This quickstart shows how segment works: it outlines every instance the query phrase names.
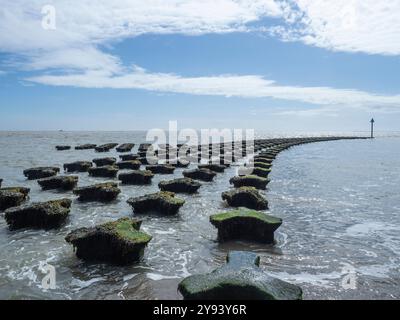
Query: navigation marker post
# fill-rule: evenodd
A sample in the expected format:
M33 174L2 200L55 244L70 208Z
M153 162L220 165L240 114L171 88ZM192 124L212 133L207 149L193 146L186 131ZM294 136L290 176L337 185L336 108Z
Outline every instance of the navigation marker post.
M375 138L374 137L374 124L375 120L373 118L370 120L371 126L371 139Z

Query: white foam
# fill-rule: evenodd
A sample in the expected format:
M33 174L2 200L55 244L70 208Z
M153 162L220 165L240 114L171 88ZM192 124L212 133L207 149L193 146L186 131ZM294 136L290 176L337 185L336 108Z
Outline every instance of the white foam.
M270 272L270 274L280 279L293 283L300 284L304 283L326 288L331 288L334 284L334 280L340 281L339 280L344 275L340 272L322 273L316 274L312 274L304 272L296 274L291 274L284 272Z
M104 277L98 277L96 278L90 279L86 281L81 280L77 279L73 279L72 284L74 286L79 287L75 289L75 291L79 291L80 290L88 287L95 283L106 280L106 278Z
M169 229L164 231L162 230L156 230L152 232L155 234L165 235L168 234L174 234L177 232L174 229L170 228Z
M148 273L146 274L147 278L148 278L152 280L157 281L167 279L179 279L179 277L175 276L169 276L153 273Z
M132 279L136 276L138 275L136 274L130 274L128 275L127 275L123 277L123 281L128 281Z

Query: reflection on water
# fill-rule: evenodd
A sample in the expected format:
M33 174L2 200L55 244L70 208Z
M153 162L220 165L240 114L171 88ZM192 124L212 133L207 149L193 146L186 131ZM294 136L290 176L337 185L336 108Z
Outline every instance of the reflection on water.
M224 262L225 255L230 250L250 250L261 254L263 268L275 276L288 281L297 283L303 287L306 299L400 298L399 284L400 236L400 204L398 188L400 181L400 138L378 138L373 141L355 140L318 143L295 147L280 154L274 164L270 185L265 194L269 201L272 214L284 219L284 223L276 235L277 243L274 247L241 242L219 244L215 241L217 233L208 220L210 215L226 208L220 197L221 193L229 188L229 179L236 174L234 166L217 176L214 182L204 183L197 195L178 195L187 201L175 217L141 216L144 230L153 236L142 262L136 265L122 267L85 263L77 259L64 238L69 231L80 226L88 226L126 216L132 216L132 210L125 201L130 197L157 191L158 181L182 176L183 169L177 169L173 175L156 175L151 186L121 186L122 192L117 201L107 204L74 202L69 220L61 229L52 231L32 230L9 232L3 217L0 218L0 298L99 299L180 299L176 289L178 281L191 274L209 272ZM90 160L100 155L93 150L56 152L53 147L58 144L70 144L118 142L144 142L145 134L141 132L105 133L61 133L0 133L0 177L4 179L3 186L22 185L31 187L31 201L40 201L65 196L75 199L72 193L41 191L35 181L26 181L22 174L24 168L43 165L58 165L77 160ZM56 267L58 288L46 292L41 287L42 274L38 266L45 261ZM345 290L341 285L344 263L355 267L357 279L357 290ZM79 174L81 186L104 180L84 174ZM116 152L111 152L99 156L115 156Z

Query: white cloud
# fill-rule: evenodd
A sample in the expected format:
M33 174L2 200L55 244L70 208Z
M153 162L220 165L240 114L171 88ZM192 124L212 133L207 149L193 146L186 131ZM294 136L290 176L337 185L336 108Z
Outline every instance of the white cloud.
M103 51L102 47L124 39L148 33L198 35L212 33L246 32L266 30L286 41L296 41L333 50L356 51L378 54L400 54L400 2L395 0L384 1L362 0L206 0L146 0L83 0L74 2L63 0L54 1L56 12L56 30L44 30L41 25L41 9L49 0L25 0L21 1L3 0L0 12L0 51L15 54L19 59L10 64L16 68L43 73L26 79L31 82L57 86L70 86L92 88L116 88L149 90L157 92L202 95L233 96L251 98L271 98L305 102L312 104L333 107L372 108L383 112L397 110L400 104L400 95L379 95L357 90L320 87L283 86L257 75L223 75L189 78L173 74L151 73L137 67L133 69L125 66L119 58ZM278 18L284 23L271 29L251 26L251 22L259 22L266 17Z
M286 110L282 111L273 113L273 115L281 116L286 117L286 116L307 117L318 117L322 115L322 116L329 117L338 117L339 115L338 110L334 108L329 107L323 108L312 109Z
M281 36L284 41L301 41L306 44L337 51L352 52L361 52L369 54L400 55L400 0L387 0L383 1L371 0L298 0L294 1L288 0L282 3L282 9L287 24L278 26L269 31L273 34Z
M0 15L0 50L10 52L23 52L37 50L52 50L64 48L79 48L83 46L103 44L110 41L151 33L164 34L177 33L191 35L257 30L248 26L250 22L258 22L265 17L279 18L285 23L279 24L277 19L274 28L265 28L275 34L282 36L284 40L300 40L307 44L323 47L328 49L353 52L358 51L377 54L400 54L400 1L396 0L377 1L373 0L208 0L113 0L84 0L72 2L65 0L54 1L57 20L55 31L44 30L41 26L41 8L52 1L44 0L3 0Z
M223 33L235 31L245 31L247 23L256 21L265 16L279 16L281 12L278 4L273 0L185 0L113 0L84 0L72 2L65 0L59 0L53 3L56 10L56 30L43 30L41 24L41 10L43 6L48 4L48 0L25 0L21 1L3 0L0 15L0 49L18 51L50 48L74 47L89 43L98 44L127 37L132 37L148 33L166 34L177 33L191 35L196 35L208 33Z
M54 1L56 16L56 30L46 30L42 28L42 7L49 4L49 0L23 0L17 2L13 0L3 0L0 12L0 51L16 54L18 59L13 59L9 66L26 70L39 70L58 69L62 71L79 70L85 72L93 70L111 75L122 70L120 59L102 51L102 47L124 39L150 33L163 34L172 34L199 35L209 33L225 33L237 31L248 31L247 24L258 20L266 16L277 17L282 12L274 0L167 0L113 0L84 0L72 2L65 0Z
M118 57L101 52L101 51L89 46L78 48L68 48L57 50L43 52L39 54L32 54L27 61L23 62L20 66L22 69L29 70L48 70L50 69L61 70L65 69L70 70L74 69L77 70L94 70L101 71L110 75L122 71L123 67Z
M156 73L149 73L141 68L136 68L118 75L110 76L102 71L90 71L83 73L60 75L48 75L33 77L26 80L42 84L60 86L72 86L90 88L140 89L161 92L167 92L200 95L211 95L233 97L256 98L271 98L298 101L319 105L328 106L360 108L373 109L382 111L391 110L400 110L400 95L379 95L357 90L347 89L338 89L326 87L305 87L283 86L259 76L253 75L240 76L236 75L226 75L203 77L183 77L174 74Z

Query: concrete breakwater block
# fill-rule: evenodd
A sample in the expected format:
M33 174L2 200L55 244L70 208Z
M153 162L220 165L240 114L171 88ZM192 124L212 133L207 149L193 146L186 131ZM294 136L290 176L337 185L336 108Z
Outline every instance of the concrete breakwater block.
M92 162L86 161L75 161L77 162L67 163L63 165L64 171L69 172L86 172L93 166Z
M97 145L95 144L82 144L84 145L79 145L75 147L75 150L86 150L95 149Z
M73 190L74 194L79 196L77 200L84 201L94 201L107 202L115 200L121 191L118 187L117 183L109 182L105 182L107 183L102 183L84 187L77 188Z
M254 175L247 175L243 176L236 176L232 178L229 180L230 184L233 184L235 188L244 187L255 187L256 189L265 190L267 185L267 184L271 181L266 178L261 177Z
M253 175L259 176L260 177L267 178L269 175L271 171L271 169L270 168L266 169L267 168L254 167L251 173Z
M55 176L57 177L52 177L41 179L37 181L43 190L59 189L60 190L73 190L76 186L78 182L78 177L76 176Z
M274 158L267 157L261 156L255 156L254 158L254 162L268 164L272 164L272 163L274 160Z
M266 158L275 159L276 157L279 153L280 152L276 152L266 151L268 152L263 152L259 154L259 155L254 158L256 158L260 157L261 158Z
M114 166L104 166L100 167L93 167L88 169L88 172L90 176L95 177L99 177L112 178L116 177L119 170L118 167Z
M268 209L268 201L260 194L256 188L252 187L241 187L236 189L228 191L222 193L221 198L227 202L229 206L236 207L245 207L250 209L259 210L264 210Z
M95 151L98 152L109 152L109 151L119 145L117 144L119 143L109 143L105 144L95 147Z
M110 165L114 165L117 161L117 159L113 157L107 157L105 158L99 158L93 159L93 163L95 163L98 167Z
M123 154L125 155L120 155L119 157L121 160L122 161L137 160L139 157L139 155L135 154Z
M146 195L139 197L131 198L127 200L127 203L132 206L135 213L155 213L165 215L172 215L177 214L180 208L185 202L183 199L176 198L174 192L168 192L163 191L155 193Z
M24 176L28 179L30 180L34 180L38 179L45 178L57 175L60 171L61 170L57 167L38 167L34 168L30 168L23 171Z
M146 151L151 148L153 148L152 144L150 143L141 143L138 148L138 151Z
M129 152L134 148L135 144L133 143L126 143L119 145L116 149L117 152Z
M148 170L154 173L155 174L170 174L174 173L175 169L176 169L175 166L170 165L166 164L160 164L156 165L148 165L146 166L146 170Z
M116 166L120 169L124 169L137 170L140 168L141 164L141 162L137 160L127 160L125 161L121 161L116 164Z
M79 228L69 233L65 238L68 243L72 244L76 251L77 257L84 260L104 262L122 265L130 264L141 260L143 256L145 248L152 238L151 236L144 232L140 231L141 221L128 218L122 218L115 221L102 224L89 228Z
M267 243L271 244L274 243L274 232L279 228L282 223L282 219L268 215L264 213L244 208L240 208L238 209L220 213L210 216L210 221L218 230L218 240L221 242L232 240L247 240L262 243Z
M186 278L178 284L178 290L186 300L302 300L302 290L300 287L270 276L259 267L260 261L260 257L254 253L242 251L230 251L227 256L227 263L208 274L200 275L193 275Z
M62 151L69 150L71 149L71 146L62 145L58 145L54 148L58 151Z
M196 193L201 186L202 185L198 182L192 179L188 178L178 178L180 179L176 179L167 181L161 181L158 186L159 186L160 190L165 191L167 191L177 193L186 193L191 194Z
M68 216L70 211L70 207L72 202L70 199L62 199L58 200L54 200L45 202L28 204L18 207L11 208L5 211L5 215L4 216L6 221L9 226L10 230L25 228L33 228L48 229L57 228L61 226Z
M123 173L118 174L118 179L123 183L121 184L134 185L144 185L151 184L152 179L154 175L151 171L145 170L134 170L129 172Z
M215 172L208 169L193 169L195 170L191 170L185 171L182 173L184 177L190 178L196 180L204 181L207 182L211 182L214 178L216 175L216 173Z
M30 190L29 188L19 187L9 187L7 188L1 188L0 191L0 211L3 211L9 208L15 207L20 205L25 201L27 200Z
M272 167L272 163L257 162L257 161L253 163L252 162L252 166L256 168L271 169Z

